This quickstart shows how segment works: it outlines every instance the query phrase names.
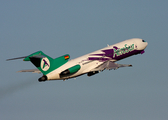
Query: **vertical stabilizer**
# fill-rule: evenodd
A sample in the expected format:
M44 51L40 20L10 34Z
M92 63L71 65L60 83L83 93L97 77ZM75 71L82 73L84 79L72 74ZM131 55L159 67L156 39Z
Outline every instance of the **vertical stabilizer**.
M23 60L26 61L30 61L45 75L46 75L59 67L66 63L70 57L68 54L65 55L54 59L45 54L41 51L37 51L39 52L36 52L28 56Z

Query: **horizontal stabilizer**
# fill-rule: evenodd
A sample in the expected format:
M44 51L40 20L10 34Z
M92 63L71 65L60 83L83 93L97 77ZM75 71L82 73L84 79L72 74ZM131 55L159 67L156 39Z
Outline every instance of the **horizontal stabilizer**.
M5 61L13 60L26 58L28 56L23 56L25 57L20 57L8 59Z
M37 69L31 69L27 70L21 70L17 72L28 72L37 73L41 73L41 71Z

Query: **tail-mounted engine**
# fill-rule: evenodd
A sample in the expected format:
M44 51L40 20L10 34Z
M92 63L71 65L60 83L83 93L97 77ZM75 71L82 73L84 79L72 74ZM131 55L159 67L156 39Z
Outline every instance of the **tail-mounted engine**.
M76 65L74 66L69 68L60 73L60 78L63 77L65 77L73 74L77 72L81 67L80 65Z

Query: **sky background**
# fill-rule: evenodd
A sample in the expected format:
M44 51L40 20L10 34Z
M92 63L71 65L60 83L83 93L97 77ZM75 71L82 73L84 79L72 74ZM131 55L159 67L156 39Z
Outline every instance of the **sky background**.
M168 64L167 46L168 42L168 1L164 0L140 0L138 1L132 0L65 0L27 0L0 0L0 62L1 68L0 77L0 120L60 120L168 120L168 74L167 70ZM25 69L34 69L35 67L29 62L23 62L22 60L6 61L6 59L15 57L26 56L34 52L41 50L48 55L55 58L69 53L72 59L105 47L130 38L141 38L147 41L148 45L143 55L138 55L116 62L123 64L133 64L132 68L120 68L117 70L105 71L90 77L84 75L75 79L70 79L66 81L50 81L39 83L38 79L43 74L27 73L17 73L17 71Z

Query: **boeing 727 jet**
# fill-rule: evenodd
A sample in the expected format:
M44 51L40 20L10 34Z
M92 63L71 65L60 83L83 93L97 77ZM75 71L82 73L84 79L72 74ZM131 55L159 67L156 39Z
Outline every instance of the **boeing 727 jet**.
M33 63L38 69L26 70L22 70L17 72L28 72L41 73L44 75L37 80L40 82L48 80L64 80L80 76L86 74L89 76L91 76L100 72L104 70L108 70L115 69L122 67L130 67L133 65L121 64L117 64L116 61L138 54L142 54L146 51L143 50L147 47L148 43L145 40L137 38L133 38L133 39L126 40L121 42L104 48L96 51L77 58L75 59L69 60L71 55L67 54L54 59L45 54L41 51L36 52L30 55L23 57L8 59L7 60L23 59L25 61L29 61Z

